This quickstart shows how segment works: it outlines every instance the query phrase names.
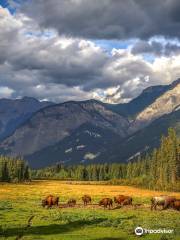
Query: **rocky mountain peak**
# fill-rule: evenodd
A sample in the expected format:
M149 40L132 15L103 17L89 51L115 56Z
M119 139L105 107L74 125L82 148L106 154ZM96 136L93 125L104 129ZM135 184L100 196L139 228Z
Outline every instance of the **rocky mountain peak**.
M178 109L180 104L180 79L179 79L173 83L174 84L169 85L169 90L167 91L158 98L150 105L137 115L136 119L135 119L130 128L130 132L134 132L150 124L151 122L160 117L163 115L170 113Z

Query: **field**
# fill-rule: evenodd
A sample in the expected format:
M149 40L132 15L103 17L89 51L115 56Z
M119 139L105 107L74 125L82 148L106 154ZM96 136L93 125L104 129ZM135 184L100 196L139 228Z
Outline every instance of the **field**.
M53 240L57 239L66 240L111 240L139 239L134 233L134 229L138 226L148 229L173 229L175 233L169 234L144 234L141 239L159 239L163 240L170 239L180 239L180 212L170 209L162 211L150 211L150 197L157 195L167 194L180 197L180 193L171 193L150 191L127 186L114 186L100 185L89 183L72 182L50 181L33 181L35 182L20 184L0 184L0 240L4 239L43 240ZM119 194L132 195L134 204L138 207L130 206L126 206L119 208L114 207L112 210L105 210L97 205L98 201L104 197L113 197ZM60 203L66 203L69 198L76 198L79 206L72 208L59 208L45 209L41 207L41 199L49 194L59 195L60 199ZM92 205L85 207L82 205L81 196L84 194L90 194L93 200Z

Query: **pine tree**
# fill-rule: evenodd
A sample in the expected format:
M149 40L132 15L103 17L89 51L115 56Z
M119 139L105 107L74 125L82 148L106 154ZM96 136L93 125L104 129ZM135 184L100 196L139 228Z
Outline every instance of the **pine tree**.
M27 164L24 171L24 180L27 180L25 181L30 180L30 175L29 166Z
M2 166L2 175L1 180L5 182L8 182L9 180L9 174L7 161L4 161L3 165Z

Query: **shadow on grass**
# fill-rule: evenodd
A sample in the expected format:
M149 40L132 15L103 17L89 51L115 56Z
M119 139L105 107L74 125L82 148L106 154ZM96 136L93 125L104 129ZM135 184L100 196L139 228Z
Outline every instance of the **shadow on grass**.
M84 226L94 225L102 222L106 220L106 218L97 218L99 219L91 220L80 220L72 222L70 222L66 224L53 224L42 226L32 226L27 229L26 227L17 228L13 228L3 229L5 230L0 229L0 236L9 237L18 236L18 235L22 236L29 235L51 235L65 233L73 231Z

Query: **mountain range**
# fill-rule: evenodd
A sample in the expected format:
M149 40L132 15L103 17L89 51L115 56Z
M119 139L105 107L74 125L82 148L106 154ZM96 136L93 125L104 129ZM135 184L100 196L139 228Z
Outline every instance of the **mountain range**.
M16 129L32 116L32 114L36 112L40 109L53 104L45 101L41 102L39 101L34 98L26 97L25 97L21 99L14 99L16 100L10 99L0 99L0 140L1 140L12 134Z
M31 167L36 168L45 167L60 162L67 164L114 162L125 162L140 154L144 153L159 145L159 140L162 134L166 134L168 127L174 127L180 135L180 78L169 85L153 86L146 89L136 98L125 104L108 104L95 100L79 101L73 101L57 104L49 102L41 102L33 98L26 98L13 100L5 99L0 99L0 153L6 155L15 156L20 155L27 159Z

